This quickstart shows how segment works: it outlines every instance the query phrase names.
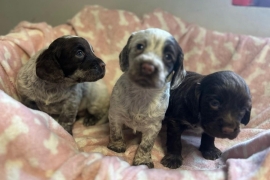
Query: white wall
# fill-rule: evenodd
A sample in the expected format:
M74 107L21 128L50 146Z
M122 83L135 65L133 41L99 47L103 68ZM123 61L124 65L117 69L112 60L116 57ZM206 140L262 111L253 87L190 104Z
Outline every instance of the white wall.
M33 22L38 22L45 21L49 24L54 26L65 22L72 17L81 9L86 5L92 5L97 4L107 8L128 10L133 12L140 16L157 8L161 8L179 17L188 22L198 24L209 29L216 30L223 32L228 32L246 34L264 37L270 37L270 8L245 7L233 6L231 4L231 0L0 0L0 34L5 34L21 21L26 20Z

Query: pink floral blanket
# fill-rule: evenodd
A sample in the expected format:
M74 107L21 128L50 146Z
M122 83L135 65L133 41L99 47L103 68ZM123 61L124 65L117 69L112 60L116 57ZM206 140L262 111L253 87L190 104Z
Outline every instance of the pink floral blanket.
M0 164L1 179L14 180L20 179L33 180L40 179L67 180L74 179L78 180L99 179L185 179L211 179L215 180L222 179L268 179L270 172L270 112L269 106L270 102L270 38L262 38L211 31L193 24L186 23L181 19L159 9L140 18L130 12L119 10L111 10L98 6L88 6L83 9L65 24L53 27L45 23L36 23L22 22L8 34L0 37ZM204 74L226 69L235 71L245 79L251 89L253 105L251 121L241 132L235 140L217 139L215 145L223 151L222 157L214 161L203 159L198 149L200 142L199 136L191 132L186 132L182 138L184 163L179 169L171 170L164 167L159 162L164 155L165 145L165 126L161 131L152 150L152 157L155 165L155 169L149 169L144 166L130 166L140 139L140 134L133 134L131 130L125 129L124 133L128 147L126 152L118 154L107 149L109 129L108 124L85 128L79 120L73 129L74 137L70 136L58 123L45 113L29 109L17 101L17 93L14 84L18 70L34 54L40 49L50 43L56 38L63 35L72 34L84 37L92 44L97 55L106 62L107 73L104 79L110 91L121 73L118 60L118 55L126 43L129 36L134 31L154 26L169 31L177 39L185 54L184 63L186 69Z

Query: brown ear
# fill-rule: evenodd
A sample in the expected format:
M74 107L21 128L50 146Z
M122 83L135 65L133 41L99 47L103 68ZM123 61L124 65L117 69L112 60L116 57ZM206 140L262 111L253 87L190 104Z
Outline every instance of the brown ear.
M190 90L190 93L186 96L187 100L186 102L188 105L188 107L191 107L194 114L199 113L200 108L201 94L202 92L201 88L201 84L198 82L195 86L193 90L193 87L191 92Z
M123 72L127 71L129 66L129 58L128 60L129 51L128 46L129 48L129 44L133 35L131 35L128 40L127 43L119 55L119 61L120 67Z
M252 107L251 94L250 90L248 86L244 80L241 76L239 76L243 81L243 82L245 85L247 94L248 94L250 101L250 108L247 110L246 111L244 116L241 121L242 124L247 125L249 123L250 119L251 111Z
M57 60L57 55L50 50L51 49L47 49L41 53L37 59L36 64L36 75L41 79L51 82L58 83L56 82L61 82L64 78L64 73L61 68Z
M174 74L172 78L171 85L171 90L176 89L181 83L184 79L186 74L186 72L183 66L183 62L184 56L182 50L179 45L179 50L177 60L174 66Z

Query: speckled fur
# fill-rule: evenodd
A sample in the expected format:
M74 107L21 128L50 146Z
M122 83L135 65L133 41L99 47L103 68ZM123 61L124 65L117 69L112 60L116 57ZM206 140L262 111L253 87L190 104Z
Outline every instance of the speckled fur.
M36 73L36 64L37 58L48 48L45 48L32 57L20 70L17 77L16 85L19 96L22 103L31 108L40 110L45 112L56 118L63 127L70 133L72 133L72 126L77 116L84 116L84 124L87 125L100 124L106 122L107 120L109 101L109 95L105 84L101 80L94 82L77 82L76 78L80 77L81 80L86 72L79 69L75 71L70 77L64 77L62 81L58 83L50 82L39 78ZM100 77L92 77L96 79L100 79ZM67 37L70 38L78 38L76 37ZM92 51L92 47L90 46Z
M138 131L142 132L142 139L134 158L133 165L146 165L150 168L154 167L151 157L151 151L156 138L161 128L161 122L163 119L168 106L170 87L177 87L181 82L185 74L185 70L183 68L183 55L180 47L170 34L162 30L156 29L149 29L133 33L129 39L127 44L120 55L120 64L121 68L124 73L118 80L114 87L110 101L109 117L110 127L110 141L107 148L117 152L124 152L126 149L126 145L123 139L122 126L125 125L134 130L134 132ZM157 70L150 76L143 76L141 73L141 64L146 62L152 64ZM173 57L172 62L169 63L164 61L164 57L167 52L165 46L169 43L173 51ZM137 52L136 46L141 43L142 43L144 47L143 51Z

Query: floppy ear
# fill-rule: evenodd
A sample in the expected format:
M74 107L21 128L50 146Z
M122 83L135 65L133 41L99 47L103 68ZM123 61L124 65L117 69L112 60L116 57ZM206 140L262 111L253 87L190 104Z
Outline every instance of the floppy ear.
M248 110L247 109L245 114L241 121L242 124L247 125L249 123L250 119L251 111L252 107L251 96L250 90L246 83L245 83L244 79L243 79L239 76L243 81L243 83L244 83L246 88L246 92L248 93L250 100L250 108Z
M185 102L189 105L187 106L192 108L193 115L194 113L196 117L197 116L199 115L196 113L199 113L200 107L201 90L201 84L199 83L198 82L187 95L186 97L187 101Z
M50 82L55 82L53 83L61 82L64 78L64 73L61 68L57 60L57 59L59 56L59 54L55 54L58 52L52 52L52 50L48 48L49 49L44 50L39 56L36 61L36 75L41 79L46 80Z
M247 111L246 112L244 116L241 121L242 124L247 125L248 124L250 120L251 108Z
M176 89L181 83L184 79L186 74L186 72L183 66L183 62L184 56L181 48L179 46L179 51L178 55L177 60L174 66L174 74L172 78L171 85L171 90Z
M128 60L129 51L128 46L129 48L129 44L133 35L131 35L128 40L127 43L119 55L119 59L120 67L123 72L127 71L127 70L129 66L129 58Z

